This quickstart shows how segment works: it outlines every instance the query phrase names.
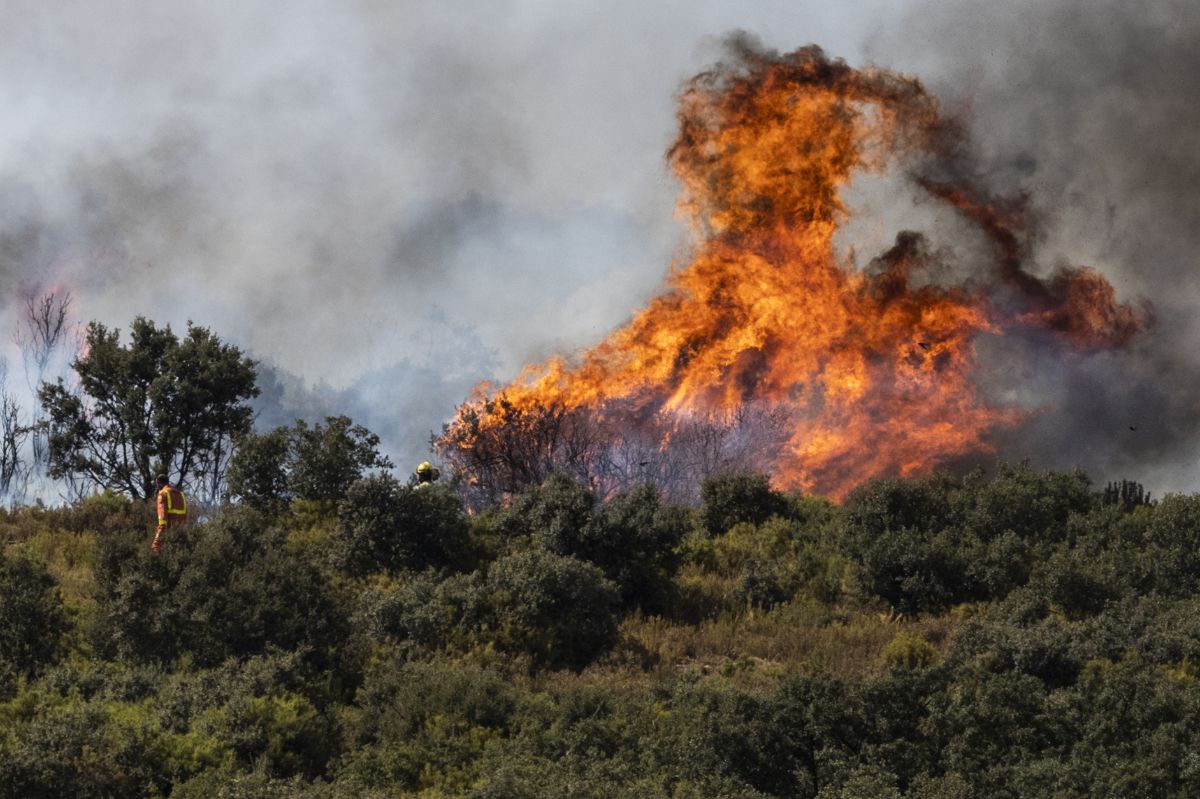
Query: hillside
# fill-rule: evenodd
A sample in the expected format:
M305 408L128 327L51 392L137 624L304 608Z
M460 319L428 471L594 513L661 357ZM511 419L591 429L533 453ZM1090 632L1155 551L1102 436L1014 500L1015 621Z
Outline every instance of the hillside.
M149 553L152 521L142 505L102 494L65 508L26 507L9 511L0 522L0 796L9 797L622 797L812 797L842 799L1200 795L1200 496L1169 496L1153 503L1131 483L1102 492L1081 473L1039 472L1024 464L971 475L870 482L840 503L773 491L764 476L734 475L705 481L699 508L672 507L650 486L601 501L568 478L556 477L504 508L468 516L450 486L416 491L383 474L354 483L343 500L224 508L173 537L159 557Z

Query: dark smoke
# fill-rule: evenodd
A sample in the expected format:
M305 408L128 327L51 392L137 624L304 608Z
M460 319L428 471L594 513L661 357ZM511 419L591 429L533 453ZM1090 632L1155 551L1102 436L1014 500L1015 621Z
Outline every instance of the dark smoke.
M1039 262L1053 266L1062 260L1091 265L1112 281L1122 301L1148 300L1155 308L1156 324L1119 350L1084 355L1048 345L1044 335L1028 332L980 343L991 393L1038 410L1028 423L998 437L1000 452L1008 458L1029 457L1045 467L1083 466L1095 480L1132 477L1157 490L1195 490L1200 424L1200 346L1200 317L1194 312L1200 293L1200 5L1172 0L1140 4L1113 2L1026 2L926 4L901 25L879 33L868 50L877 62L921 75L948 107L961 110L969 120L979 176L1000 195L1026 197L1041 226L1034 244Z

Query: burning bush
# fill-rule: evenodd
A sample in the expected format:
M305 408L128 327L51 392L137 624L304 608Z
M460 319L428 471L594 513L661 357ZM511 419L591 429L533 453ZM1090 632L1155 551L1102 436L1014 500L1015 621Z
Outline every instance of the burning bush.
M562 470L603 492L652 478L676 497L676 488L724 470L771 471L779 485L841 498L870 477L923 475L949 457L990 451L989 434L1022 419L1022 409L997 407L979 393L974 341L979 334L1033 327L1046 332L1047 345L1087 350L1124 346L1146 323L1146 316L1117 301L1111 285L1092 269L1067 266L1045 281L1034 274L1030 231L1036 227L1023 203L994 196L962 175L972 174L962 127L940 116L937 103L915 79L877 69L855 70L811 47L783 55L764 52L735 37L728 62L693 79L680 95L679 134L667 155L683 190L680 206L698 236L689 261L671 272L666 290L596 346L576 356L528 366L505 388L483 385L434 444L480 501L499 501ZM902 231L893 246L862 268L835 249L835 236L849 215L840 192L861 171L896 172L961 217L992 245L991 271L955 286L938 282L949 270L919 232Z
M786 421L782 412L748 404L725 413L680 417L659 413L638 413L628 404L614 403L598 414L587 408L568 408L560 402L520 404L502 394L496 397L479 397L461 406L454 422L444 426L442 435L433 442L440 456L458 479L471 507L477 508L504 503L542 484L553 474L567 475L594 489L602 498L648 483L658 486L671 501L694 502L699 499L698 487L707 477L725 473L754 470L761 453L770 450L785 431Z

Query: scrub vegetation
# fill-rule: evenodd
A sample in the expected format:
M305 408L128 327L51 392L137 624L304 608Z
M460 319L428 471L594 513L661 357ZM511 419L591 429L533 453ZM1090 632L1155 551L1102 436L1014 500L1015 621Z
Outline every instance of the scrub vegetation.
M365 473L371 457L329 458L327 448L262 445L237 467L259 501L225 506L173 533L159 557L150 553L153 520L143 502L104 492L60 508L19 507L0 517L0 795L7 797L743 797L895 798L908 797L1195 796L1200 783L1200 496L1169 496L1153 503L1136 484L1098 489L1081 473L1042 473L1023 463L977 474L868 482L841 504L772 490L764 475L728 474L704 482L699 507L674 506L650 484L606 498L559 474L503 506L468 515L453 484L414 489L384 472ZM298 487L262 496L264 485L290 486L301 473L323 488L310 499ZM257 482L253 468L275 469L276 481Z

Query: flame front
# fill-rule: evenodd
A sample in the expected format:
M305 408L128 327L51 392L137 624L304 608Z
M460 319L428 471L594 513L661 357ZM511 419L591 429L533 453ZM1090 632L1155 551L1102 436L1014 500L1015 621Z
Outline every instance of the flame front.
M1108 283L1092 270L1067 270L1045 283L1023 271L1018 220L972 187L918 180L927 191L977 225L995 244L999 277L1016 297L999 304L982 288L939 287L921 275L930 260L921 236L907 233L863 271L838 259L833 238L848 216L840 192L859 170L882 171L922 160L935 164L953 143L954 129L941 119L935 102L916 80L878 70L854 70L810 47L779 58L742 46L737 65L702 74L688 84L680 97L680 131L668 157L683 189L680 208L697 235L690 262L672 271L666 289L625 326L582 355L527 367L513 383L498 391L486 386L462 407L437 444L444 454L469 452L487 434L506 429L523 410L557 408L604 419L618 409L621 424L652 428L666 447L682 422L724 416L754 405L785 424L757 454L759 469L772 472L776 485L840 497L870 476L922 474L947 457L989 450L986 433L1021 419L1019 410L989 406L973 385L975 334L1029 324L1060 332L1080 347L1120 345L1141 322L1128 307L1117 305Z

